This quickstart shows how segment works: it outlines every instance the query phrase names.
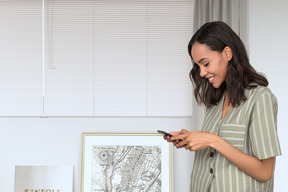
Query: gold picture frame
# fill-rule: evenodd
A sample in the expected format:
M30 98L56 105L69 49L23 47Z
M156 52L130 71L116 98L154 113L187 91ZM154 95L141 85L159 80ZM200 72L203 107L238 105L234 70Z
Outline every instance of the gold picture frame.
M82 133L82 157L81 180L81 192L114 191L152 191L173 192L173 168L172 164L173 154L172 144L165 141L162 135L157 133Z

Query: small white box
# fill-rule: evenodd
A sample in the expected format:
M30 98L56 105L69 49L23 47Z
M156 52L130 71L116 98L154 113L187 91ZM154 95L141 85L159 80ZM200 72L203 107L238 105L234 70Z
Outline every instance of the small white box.
M73 166L15 166L15 175L14 192L73 192Z

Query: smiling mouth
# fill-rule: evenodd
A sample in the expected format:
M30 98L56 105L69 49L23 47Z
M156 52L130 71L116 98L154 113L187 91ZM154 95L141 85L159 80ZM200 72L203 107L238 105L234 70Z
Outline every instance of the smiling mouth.
M209 83L212 83L214 81L215 77L216 76L212 76L208 78Z

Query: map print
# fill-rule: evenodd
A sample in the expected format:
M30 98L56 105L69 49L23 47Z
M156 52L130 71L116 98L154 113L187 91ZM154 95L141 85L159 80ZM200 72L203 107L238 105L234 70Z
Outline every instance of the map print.
M100 146L98 145L92 147L93 152L92 161L91 192L161 192L161 146L118 146L104 145Z

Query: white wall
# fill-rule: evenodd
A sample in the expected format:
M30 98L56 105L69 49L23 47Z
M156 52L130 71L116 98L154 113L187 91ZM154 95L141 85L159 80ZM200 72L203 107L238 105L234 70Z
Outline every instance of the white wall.
M101 132L156 133L157 128L169 131L178 130L183 128L191 130L192 124L192 118L0 118L0 149L1 153L0 158L0 192L14 192L14 171L15 165L74 165L74 192L80 192L81 170L81 162L82 140L81 136L82 132ZM193 153L182 149L178 150L174 149L174 191L189 192L190 180L190 174L192 169L193 159Z
M184 128L190 130L194 129L199 129L200 125L198 119L202 119L195 109L193 118L89 118L77 118L73 119L69 118L0 118L0 149L1 153L0 164L0 181L1 191L9 192L13 192L14 186L14 165L74 165L74 192L80 192L81 164L81 132L154 132L158 129L162 129L170 131ZM275 177L275 192L287 191L286 183L288 178L288 159L287 155L288 149L288 141L286 138L288 131L285 120L288 116L288 97L287 86L285 80L288 67L288 63L285 58L288 53L288 28L286 20L288 16L287 8L288 6L288 1L282 0L266 1L260 0L251 0L248 4L249 8L248 15L249 20L248 33L249 53L252 65L259 71L264 72L267 76L270 82L269 86L278 99L279 108L278 113L278 131L283 155L277 158ZM174 150L174 191L189 192L190 176L193 160L193 152L187 152L184 150Z
M74 192L80 192L81 170L81 155L82 147L81 134L84 132L113 132L146 133L156 133L157 128L168 131L180 130L183 129L192 130L192 123L194 127L194 118L189 117L177 118L35 118L0 118L0 152L1 150L0 159L0 192L14 192L14 171L15 165L74 165ZM0 39L1 43L7 42L7 45L12 51L3 45L1 50L6 50L6 58L8 53L13 54L14 49L13 45L20 41L18 36L23 30L28 37L30 33L26 33L33 25L37 32L41 31L41 17L35 17L35 15L41 16L41 1L24 1L18 0L15 2L10 3L9 0L4 0L0 7L2 10L2 16L9 12L9 17L5 23L8 30L4 31L4 35L0 32L2 39ZM182 149L177 151L174 147L174 191L188 192L190 185L190 175L193 163L193 152L187 152ZM152 23L161 21L161 26L167 29L167 26L174 26L172 19L167 19L167 15L173 18L173 13L176 14L175 10L172 14L166 11L176 8L169 3L164 6L163 12L166 14L158 20L153 21ZM79 12L79 10L86 10L89 3L88 1L87 4L79 7L77 3L63 11L62 8L57 8L56 4L52 4L55 6L55 15L61 15L63 13L69 14L73 13L73 8ZM89 9L91 12L80 13L79 18L87 19L81 25L84 29L89 28L89 22L95 24L93 19L87 20L90 13L94 15L93 9ZM18 74L18 72L10 73L10 71L14 71L15 66L10 65L14 69L9 71L4 75L0 75L4 80L7 76L12 79L11 82L16 82L14 88L23 83L19 78L14 78L13 74ZM64 17L59 20L55 21L57 27L62 20L68 22L72 26L67 26L69 29L77 28L80 20L75 21L75 23L71 22L68 18ZM20 21L24 21L24 20L30 23L20 31L16 30ZM41 54L41 50L38 54L33 51L27 51L24 53L25 57L32 58L33 56ZM20 115L29 110L29 105L25 105L22 112L16 103L15 108ZM157 10L153 8L151 10L151 14L159 16ZM77 37L81 37L78 35L83 33L83 30L81 30L76 33L71 35ZM0 90L0 94L11 96L7 91ZM185 54L189 62L188 64L190 67L190 60L185 47ZM59 77L61 80L66 79L69 75L64 76L60 75ZM31 100L29 93L31 93L30 87L27 93L28 93L27 100ZM75 45L80 46L79 39L76 38ZM21 13L29 13L26 17L22 18ZM192 11L188 11L189 18L193 16ZM7 104L2 98L2 106L0 103L0 107ZM41 86L41 81L35 80L36 84ZM181 28L178 21L176 31ZM58 49L63 51L63 44L60 43L60 49ZM23 57L14 57L21 60L20 65L23 60ZM24 38L23 42L26 43L31 41ZM40 45L36 45L31 47L37 49L38 49ZM27 75L31 69L26 67L27 73L24 73ZM170 35L166 32L163 37L166 41L165 37ZM154 37L153 35L160 36L153 32L154 33L148 37ZM55 32L54 37L58 36L60 33ZM175 42L179 43L181 40L176 38ZM134 5L127 8L128 10L134 8ZM74 75L70 76L74 79L70 82L75 82ZM14 93L13 86L11 86L11 92ZM169 112L167 107L164 115ZM191 26L190 24L185 30L187 31ZM3 80L1 84L8 85ZM12 12L4 8L11 8ZM10 30L14 32L10 37ZM35 66L39 64L39 62L35 61ZM189 103L184 106L191 106L190 101ZM31 80L30 78L26 78L27 82ZM83 42L86 42L87 37L85 37ZM0 23L6 19L0 19ZM186 23L182 19L181 24ZM115 43L119 46L119 40ZM72 50L75 51L75 47L72 46ZM82 83L78 83L83 89ZM7 109L3 114L7 115ZM31 52L30 57L26 54ZM60 115L64 112L58 111ZM156 7L158 7L158 3L156 1ZM193 20L187 20L187 22L191 22ZM71 43L69 40L69 50ZM158 56L156 61L160 61ZM30 61L28 66L32 66ZM187 81L189 71L187 71ZM25 86L20 88L25 90ZM137 19L142 18L140 15ZM137 31L142 34L141 30ZM87 49L81 48L82 51ZM156 89L151 92L155 93ZM37 103L41 104L42 100ZM129 16L127 21L131 19ZM146 26L144 22L142 26ZM92 44L88 43L88 47ZM72 70L74 74L76 70ZM47 76L45 76L45 80L47 80ZM80 97L76 93L76 97ZM47 111L45 111L45 115L47 115ZM175 33L175 28L172 32ZM38 38L41 38L38 33ZM117 90L120 90L118 85ZM68 91L69 95L72 92ZM14 12L17 13L15 17ZM146 14L139 14L144 16ZM183 37L186 36L181 33ZM167 58L167 51L165 56ZM46 95L50 93L45 92ZM31 112L34 114L38 112ZM51 114L57 115L52 112ZM52 28L57 31L56 28ZM8 33L8 39L6 37ZM26 47L26 44L22 45ZM180 45L175 47L181 47ZM36 68L32 69L36 71ZM21 81L21 84L17 83ZM60 3L59 5L64 6ZM128 14L127 10L125 13ZM34 22L29 22L31 20ZM0 61L0 66L2 67ZM108 18L111 20L111 17ZM183 103L186 103L182 100ZM47 43L46 38L45 41ZM89 54L93 57L93 55ZM6 65L5 69L7 69Z
M282 154L283 155L277 158L275 176L274 191L277 192L287 191L288 169L288 159L287 155L288 149L288 138L287 140L288 132L287 126L288 110L288 92L287 90L288 86L286 82L288 70L288 62L287 58L288 52L288 29L287 22L288 14L287 10L288 6L288 1L284 0L275 0L271 1L265 0L249 0L249 21L248 32L249 40L248 40L251 64L259 71L265 73L268 78L270 84L270 88L278 99L278 133L280 140Z

